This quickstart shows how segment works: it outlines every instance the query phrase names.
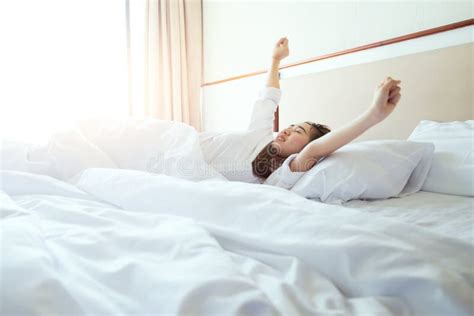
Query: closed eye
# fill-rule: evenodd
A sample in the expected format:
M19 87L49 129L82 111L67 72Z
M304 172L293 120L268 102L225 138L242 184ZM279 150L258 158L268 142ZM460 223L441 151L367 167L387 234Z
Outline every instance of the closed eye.
M295 129L295 130L298 134L302 134L304 132L306 134L307 134L306 130L302 127L298 125L297 125ZM288 127L293 127L296 125L292 124Z
M297 126L297 132L300 134L302 134L302 132L306 133L306 130L300 126Z

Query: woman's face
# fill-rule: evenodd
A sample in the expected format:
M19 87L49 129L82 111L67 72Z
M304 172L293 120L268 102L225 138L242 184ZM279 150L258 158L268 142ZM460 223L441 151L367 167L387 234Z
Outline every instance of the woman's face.
M279 150L279 154L284 157L288 157L292 154L300 152L304 147L304 146L310 142L312 129L311 125L304 122L303 123L293 124L289 126L285 129L278 133L273 142L273 143Z

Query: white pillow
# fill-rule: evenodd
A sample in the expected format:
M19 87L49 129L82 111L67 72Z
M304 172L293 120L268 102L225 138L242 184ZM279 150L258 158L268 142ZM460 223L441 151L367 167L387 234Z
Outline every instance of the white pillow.
M327 203L339 203L355 199L380 199L411 194L419 191L425 179L429 169L434 149L433 144L412 142L397 140L382 140L361 142L347 145L322 160L298 180L291 190L308 198L318 199Z
M425 120L420 122L408 139L412 141L432 142L435 146L435 151L430 171L424 184L421 190L449 194L470 196L474 195L473 183L474 171L474 158L473 154L474 138L474 120L449 122L443 123Z

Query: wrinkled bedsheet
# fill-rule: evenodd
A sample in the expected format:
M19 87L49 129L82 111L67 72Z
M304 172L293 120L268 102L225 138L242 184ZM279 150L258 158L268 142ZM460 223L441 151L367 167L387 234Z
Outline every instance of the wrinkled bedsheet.
M199 182L140 171L103 168L90 168L79 173L68 183L44 175L2 170L0 183L2 256L1 265L1 315L86 315L311 315L472 315L474 311L472 299L474 293L473 248L471 244L412 225L341 206L328 205L304 199L289 191L272 186L220 181L212 178Z

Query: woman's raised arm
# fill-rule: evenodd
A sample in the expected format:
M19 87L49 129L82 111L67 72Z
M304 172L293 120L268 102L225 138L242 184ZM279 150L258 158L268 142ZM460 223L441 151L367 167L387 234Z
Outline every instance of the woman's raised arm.
M278 40L275 46L273 51L271 67L269 72L266 86L269 87L280 88L279 81L279 69L280 61L285 58L289 55L288 39L286 37Z
M387 77L376 89L372 103L368 110L348 124L317 139L306 145L300 153L291 161L290 166L291 171L306 171L313 167L316 162L321 158L326 156L343 146L347 144L362 134L371 127L382 121L393 111L401 96L400 92L401 88L399 87L400 81Z

